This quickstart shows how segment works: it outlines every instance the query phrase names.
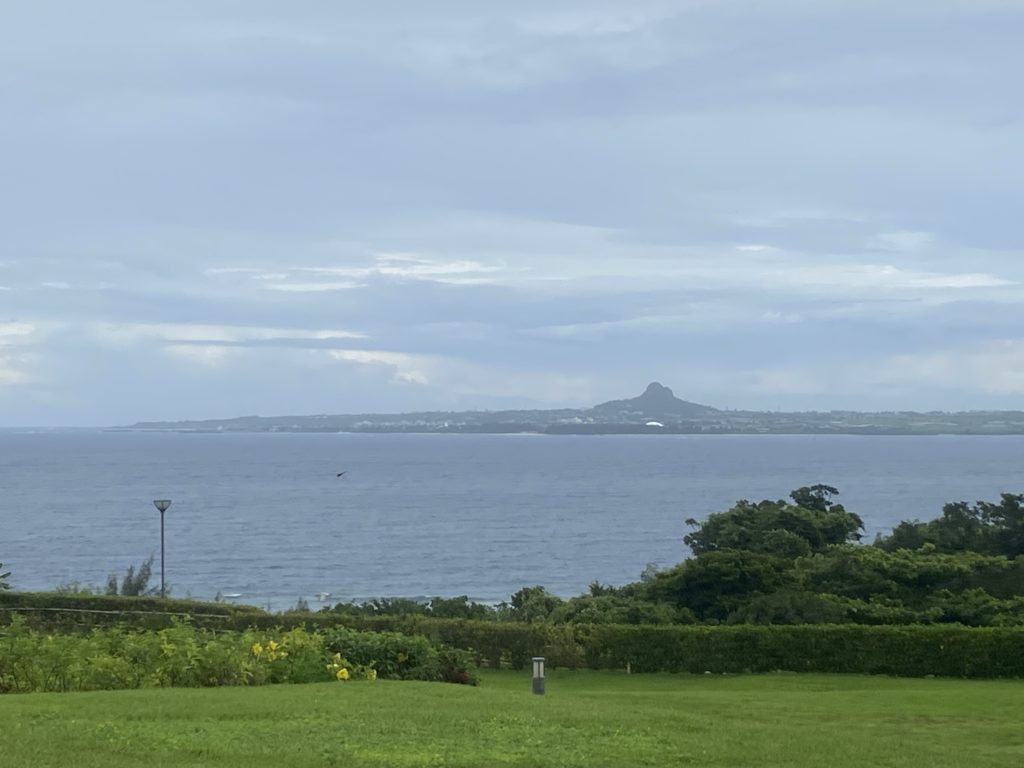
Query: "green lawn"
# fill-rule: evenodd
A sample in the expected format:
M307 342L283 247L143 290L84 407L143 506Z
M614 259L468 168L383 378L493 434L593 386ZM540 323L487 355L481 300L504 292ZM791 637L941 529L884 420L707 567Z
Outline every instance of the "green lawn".
M910 766L979 768L1024 765L1024 682L907 680L864 677L785 675L729 677L557 672L549 675L547 696L532 696L528 673L490 672L480 688L438 684L382 681L254 688L186 689L0 696L0 754L4 766L148 767L179 766L627 766L815 766Z

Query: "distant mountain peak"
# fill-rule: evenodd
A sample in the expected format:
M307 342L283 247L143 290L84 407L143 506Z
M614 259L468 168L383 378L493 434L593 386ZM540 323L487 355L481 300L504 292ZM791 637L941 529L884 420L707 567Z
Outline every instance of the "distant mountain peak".
M651 382L646 388L643 394L636 399L646 401L671 401L678 400L671 389L658 382Z
M610 401L596 406L591 411L605 414L613 412L635 414L644 417L692 417L715 413L717 409L683 400L676 397L671 389L658 382L651 382L640 396L631 399Z

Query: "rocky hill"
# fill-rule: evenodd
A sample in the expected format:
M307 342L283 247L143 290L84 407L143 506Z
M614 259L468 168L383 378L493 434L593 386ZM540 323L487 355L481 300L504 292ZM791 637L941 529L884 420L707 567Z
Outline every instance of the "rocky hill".
M653 420L661 422L710 417L721 412L717 409L677 398L671 389L657 382L652 382L640 396L629 399L609 401L596 406L585 412L589 416L607 420L613 417L624 422L647 420Z

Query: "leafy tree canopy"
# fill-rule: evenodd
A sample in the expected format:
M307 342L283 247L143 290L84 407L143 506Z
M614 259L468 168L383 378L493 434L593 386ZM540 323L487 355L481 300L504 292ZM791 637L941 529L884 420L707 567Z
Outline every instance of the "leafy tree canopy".
M980 501L972 505L962 501L944 505L941 517L927 522L905 521L896 526L889 536L876 538L875 546L890 551L902 549L916 550L927 544L932 545L938 552L949 553L973 551L1015 558L1024 555L1024 494L1003 493L999 503Z
M511 596L511 607L510 614L512 619L529 622L548 618L563 601L559 597L549 594L544 587L539 586L524 587Z
M760 552L740 549L727 549L704 553L660 574L644 586L647 598L656 602L666 602L680 609L691 611L700 619L725 620L733 609L753 596L769 593L785 586L790 580L788 571L792 566L784 559Z
M690 518L686 523L696 529L684 537L684 541L696 556L719 550L738 549L791 558L822 551L829 546L861 540L863 523L860 517L847 511L832 499L840 492L833 487L821 484L797 489L789 495L793 502L764 500L756 503L742 500L725 512L713 513L702 524Z

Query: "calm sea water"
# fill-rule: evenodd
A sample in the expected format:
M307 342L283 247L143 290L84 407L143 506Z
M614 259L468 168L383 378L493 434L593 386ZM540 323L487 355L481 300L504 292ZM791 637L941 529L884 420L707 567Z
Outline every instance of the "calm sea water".
M151 499L173 499L166 518L166 575L175 595L211 598L218 592L241 594L240 601L284 608L324 590L335 600L376 596L469 595L480 600L501 601L523 585L542 584L563 597L582 592L592 580L618 584L636 580L647 562L667 566L684 558L685 519L728 508L737 499L781 498L798 486L822 482L840 487L841 501L864 518L869 538L904 518L934 518L946 501L996 499L1001 491L1024 492L1024 437L696 436L544 436L78 433L0 434L0 559L11 571L15 589L47 589L71 580L94 584L159 550L159 518Z

